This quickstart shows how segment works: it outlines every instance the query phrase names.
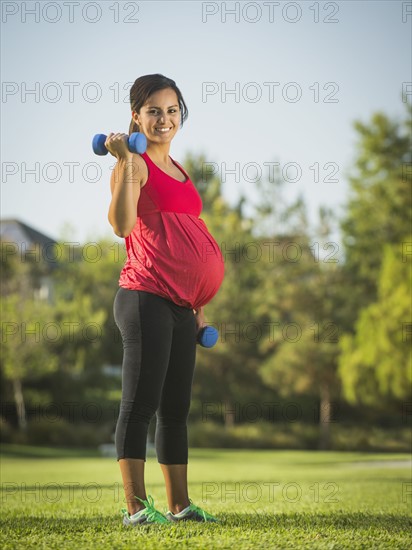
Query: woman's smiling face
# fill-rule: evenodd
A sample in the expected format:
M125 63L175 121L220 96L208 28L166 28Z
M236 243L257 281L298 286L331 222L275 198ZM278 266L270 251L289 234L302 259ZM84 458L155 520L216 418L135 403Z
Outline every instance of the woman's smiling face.
M132 112L133 119L139 126L139 131L145 134L148 140L159 143L165 143L170 142L178 130L180 122L180 112L177 95L172 88L166 88L153 93L145 104L141 108L139 113Z

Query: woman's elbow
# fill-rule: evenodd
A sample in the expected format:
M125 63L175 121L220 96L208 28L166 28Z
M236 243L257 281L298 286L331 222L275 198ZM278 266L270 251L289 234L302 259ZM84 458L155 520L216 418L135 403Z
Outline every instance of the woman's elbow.
M132 230L133 229L128 230L128 229L119 228L119 227L112 226L113 228L114 233L119 237L121 238L125 238L129 236L131 234Z
M125 238L129 236L134 228L128 228L122 227L115 223L114 223L112 219L108 215L108 220L114 232L117 236L121 238Z
M114 232L117 236L121 238L125 238L129 236L130 234L130 232L125 232L118 229L114 229Z

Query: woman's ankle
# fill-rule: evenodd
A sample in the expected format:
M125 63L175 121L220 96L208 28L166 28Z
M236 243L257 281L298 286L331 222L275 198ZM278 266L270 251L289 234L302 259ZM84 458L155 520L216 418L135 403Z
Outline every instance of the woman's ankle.
M174 515L180 513L190 505L190 503L188 500L187 503L177 503L172 506L170 510Z
M129 501L127 504L128 511L130 516L131 516L142 510L146 508L145 504L140 501L143 500L147 500L146 496L142 497L139 497L141 500L138 500L136 497L133 501Z

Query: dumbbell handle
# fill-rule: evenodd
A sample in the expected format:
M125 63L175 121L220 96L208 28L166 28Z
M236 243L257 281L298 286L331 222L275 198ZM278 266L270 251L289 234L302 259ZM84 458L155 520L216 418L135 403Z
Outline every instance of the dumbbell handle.
M128 141L128 148L130 152L135 153L141 154L145 152L147 147L147 141L146 136L142 133L134 132L129 136ZM92 147L95 154L102 156L107 154L108 150L105 145L105 143L107 136L103 134L96 134L92 141Z
M218 331L214 327L208 326L204 326L199 332L197 336L197 341L202 347L206 347L208 348L212 347L216 344L218 337Z

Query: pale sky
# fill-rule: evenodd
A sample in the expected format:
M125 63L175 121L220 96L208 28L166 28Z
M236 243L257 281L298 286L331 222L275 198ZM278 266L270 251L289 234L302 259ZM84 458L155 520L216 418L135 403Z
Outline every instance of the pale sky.
M106 218L110 200L110 168L114 163L113 157L95 157L90 146L94 133L127 132L130 119L129 88L138 76L159 72L175 80L188 105L189 118L172 143L170 156L182 163L186 153L204 153L208 162L216 162L221 175L227 170L222 192L232 205L242 190L252 206L255 199L256 166L263 176L269 175L267 162L279 162L288 180L284 187L287 199L304 193L310 221L315 226L320 205L331 207L339 218L348 193L348 174L355 157L355 132L352 127L355 118L367 123L374 112L381 111L398 120L405 117L402 88L412 97L411 40L412 3L399 1L279 2L123 2L119 1L69 2L2 2L2 92L1 153L2 157L1 218L16 218L54 238L60 238L66 223L73 227L72 240L82 243L108 235L117 240ZM315 178L315 167L319 166L319 182Z

